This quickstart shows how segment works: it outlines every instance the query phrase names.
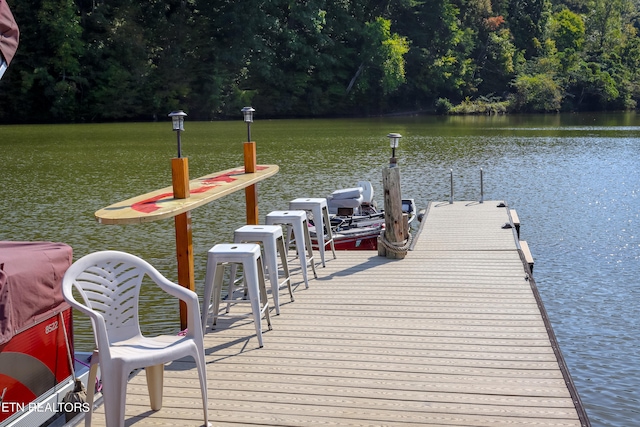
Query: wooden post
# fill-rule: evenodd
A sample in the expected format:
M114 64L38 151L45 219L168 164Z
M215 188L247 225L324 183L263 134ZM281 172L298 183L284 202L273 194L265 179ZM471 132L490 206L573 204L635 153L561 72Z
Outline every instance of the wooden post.
M246 210L246 221L248 225L256 225L259 223L258 214L258 208L257 185L254 184L245 188ZM254 173L256 170L257 159L256 148L256 142L246 142L244 145L244 157L245 173Z
M175 217L176 248L178 267L178 283L185 288L195 291L194 267L192 234L191 217L190 212L186 212ZM184 199L190 197L189 182L188 158L181 157L172 159L172 179L174 198L179 199ZM181 300L180 305L180 326L182 331L187 328L187 311L186 306Z
M398 167L387 167L383 169L383 182L384 200L385 222L385 237L387 241L398 246L402 246L405 241L401 194L400 185L400 171ZM387 259L404 259L406 252L397 253L389 250L384 250Z

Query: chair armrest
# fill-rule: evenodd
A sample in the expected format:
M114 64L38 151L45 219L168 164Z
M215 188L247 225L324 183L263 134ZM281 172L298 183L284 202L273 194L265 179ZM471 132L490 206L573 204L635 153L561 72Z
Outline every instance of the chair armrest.
M200 317L200 308L198 296L195 292L188 289L167 279L157 271L149 271L149 275L159 287L167 293L183 301L187 307L188 335L202 336L202 329Z

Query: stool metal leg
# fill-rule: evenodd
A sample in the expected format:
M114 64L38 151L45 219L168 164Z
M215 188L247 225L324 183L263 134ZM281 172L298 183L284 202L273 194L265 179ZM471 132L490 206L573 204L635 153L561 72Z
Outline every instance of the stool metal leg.
M264 247L264 267L266 267L268 273L271 286L272 295L277 315L281 314L280 313L278 273L277 258L277 239L273 238L274 239L264 239L262 243Z
M313 261L313 253L310 244L310 239L306 217L307 213L303 210L293 210L291 211L275 211L267 215L266 221L269 225L278 224L287 226L286 237L286 252L292 244L291 234L293 231L293 239L295 242L296 252L300 262L305 287L309 288L308 279L308 272L307 267L310 262L316 279L317 275ZM307 258L306 254L307 248L309 251L309 257Z
M228 291L226 309L225 313L229 313L231 304L233 301L233 295L236 289L240 288L240 285L236 286L236 280L238 263L230 263L230 273L228 287ZM246 281L243 274L237 281L242 281L242 287L244 290L244 295L246 299L247 293Z
M260 257L256 262L257 267L258 279L260 295L260 304L262 304L263 309L267 321L268 329L272 331L272 327L270 319L270 315L268 298L266 288L266 282L264 273L263 264Z
M318 205L313 207L311 211L313 215L314 224L316 229L316 235L318 246L318 250L320 254L321 262L323 267L326 267L325 260L325 251L326 243L324 239L324 230L325 224L323 214L322 215L323 209Z
M315 278L317 278L317 275L315 267L314 256L313 254L311 240L309 231L307 221L303 221L303 232L304 236L305 244L309 257L308 261L311 265L313 273ZM302 252L304 254L304 246ZM305 258L305 262L307 261Z
M307 260L305 252L306 252L306 239L304 230L304 226L299 223L293 225L293 229L294 237L296 245L296 249L301 266L303 277L305 284L305 288L309 287L308 281ZM306 225L306 221L302 223ZM314 270L315 273L315 267Z
M282 284L287 283L289 294L290 294L291 302L294 302L294 298L291 285L291 280L288 265L287 255L283 237L277 240L278 253L279 252L281 258L281 262L283 266L284 275L285 279L282 283L278 283L278 290Z
M336 259L336 254L335 249L334 238L332 232L330 218L329 219L328 209L322 208L324 220L324 224L326 228L328 237L329 240L324 243L325 244L330 243L331 248L333 256L333 259Z
M214 281L214 274L216 269L213 260L213 255L209 252L208 257L205 282L204 285L204 291L201 314L202 320L202 326L203 334L205 333L207 324L208 316L210 309L211 299L213 291Z
M254 265L244 265L244 274L246 279L249 296L254 322L256 333L258 339L259 347L263 347L262 330L262 320L261 322L262 315L261 310L260 291L258 267L259 259Z
M212 326L216 326L219 312L219 307L221 302L221 298L222 288L224 276L224 264L220 264L214 263L214 277L213 290L214 294L213 297L214 301L213 306L213 321Z
M204 294L202 306L202 325L203 333L205 333L210 310L211 307L213 308L213 325L216 324L218 310L220 302L221 284L223 279L224 269L223 265L218 265L213 259L213 255L210 254L208 263L204 288ZM212 299L213 296L213 305L211 306Z

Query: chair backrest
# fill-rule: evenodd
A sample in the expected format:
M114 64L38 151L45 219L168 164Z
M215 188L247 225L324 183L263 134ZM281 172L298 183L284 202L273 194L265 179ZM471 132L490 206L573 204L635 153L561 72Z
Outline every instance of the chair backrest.
M155 269L145 261L133 255L116 251L103 251L86 255L75 262L67 271L63 280L63 294L68 303L73 307L83 312L91 318L94 328L97 346L103 352L102 346L141 335L139 324L138 307L140 289L144 276L152 271L158 273ZM73 295L74 287L82 297L82 302L77 301ZM99 342L104 338L108 342Z

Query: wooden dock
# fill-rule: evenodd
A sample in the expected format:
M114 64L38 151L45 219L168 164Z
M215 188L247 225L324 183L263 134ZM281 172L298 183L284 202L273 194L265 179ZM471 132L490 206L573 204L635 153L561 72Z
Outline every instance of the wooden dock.
M295 302L290 303L286 291L281 292L281 316L272 315L273 330L264 332L264 347L259 349L253 324L247 319L220 319L217 329L205 335L210 420L214 426L566 426L586 426L590 425L561 357L514 230L503 225L512 224L508 208L497 208L497 201L431 203L413 247L404 260L389 260L369 251L339 252L336 260L329 257L325 268L318 267L318 275L305 290L298 268L296 276ZM134 377L127 388L126 426L202 426L201 402L194 362L186 360L166 365L164 407L156 413L150 410L144 374ZM102 406L93 416L94 426L105 425Z

